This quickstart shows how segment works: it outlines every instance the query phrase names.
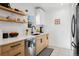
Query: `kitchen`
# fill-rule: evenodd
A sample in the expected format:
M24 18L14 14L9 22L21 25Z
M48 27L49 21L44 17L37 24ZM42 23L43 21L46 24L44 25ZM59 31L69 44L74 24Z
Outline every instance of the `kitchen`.
M73 48L74 49L71 44L72 40L71 29L71 22L73 14L76 14L76 9L77 3L65 3L67 4L61 3L49 3L51 4L47 3L0 3L0 55L3 56L51 56L56 55L60 56L65 55L74 55L74 53ZM57 48L60 51L56 51Z

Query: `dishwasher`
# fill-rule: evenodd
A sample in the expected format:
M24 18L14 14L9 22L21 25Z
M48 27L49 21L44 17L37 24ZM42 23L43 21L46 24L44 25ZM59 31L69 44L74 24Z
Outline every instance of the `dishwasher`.
M35 52L35 38L33 37L31 38L29 38L25 40L25 47L26 51L25 49L26 53L25 51L26 56L35 56L36 55Z

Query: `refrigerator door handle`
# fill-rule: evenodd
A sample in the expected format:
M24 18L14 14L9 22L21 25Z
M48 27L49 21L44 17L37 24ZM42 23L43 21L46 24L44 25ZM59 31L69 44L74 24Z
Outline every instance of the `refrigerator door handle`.
M77 45L73 42L70 44L75 48L77 48Z
M73 15L71 23L71 31L73 38L75 35L75 16Z

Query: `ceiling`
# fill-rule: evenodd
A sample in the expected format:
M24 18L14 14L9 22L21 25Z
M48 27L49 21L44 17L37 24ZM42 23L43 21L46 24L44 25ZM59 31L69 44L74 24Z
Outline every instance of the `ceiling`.
M31 9L35 9L35 7L39 7L43 8L46 12L51 13L53 11L55 11L59 9L67 7L71 7L72 5L72 7L77 4L73 3L18 3L18 5L24 9L31 8ZM16 2L16 4L17 4L17 3ZM19 8L19 7L18 6L18 8Z
M72 3L26 3L29 5L35 8L36 7L41 7L45 10L47 11L45 12L51 12L53 10L59 9L65 7L70 7L76 4Z

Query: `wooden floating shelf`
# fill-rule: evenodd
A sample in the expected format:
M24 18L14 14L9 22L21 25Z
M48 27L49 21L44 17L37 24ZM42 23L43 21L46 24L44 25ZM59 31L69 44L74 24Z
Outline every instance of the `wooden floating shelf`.
M0 21L9 22L20 23L27 23L29 22L24 22L13 20L4 18L0 18Z
M27 15L23 12L20 12L10 8L5 7L0 5L0 9L1 9L14 13L24 16Z

